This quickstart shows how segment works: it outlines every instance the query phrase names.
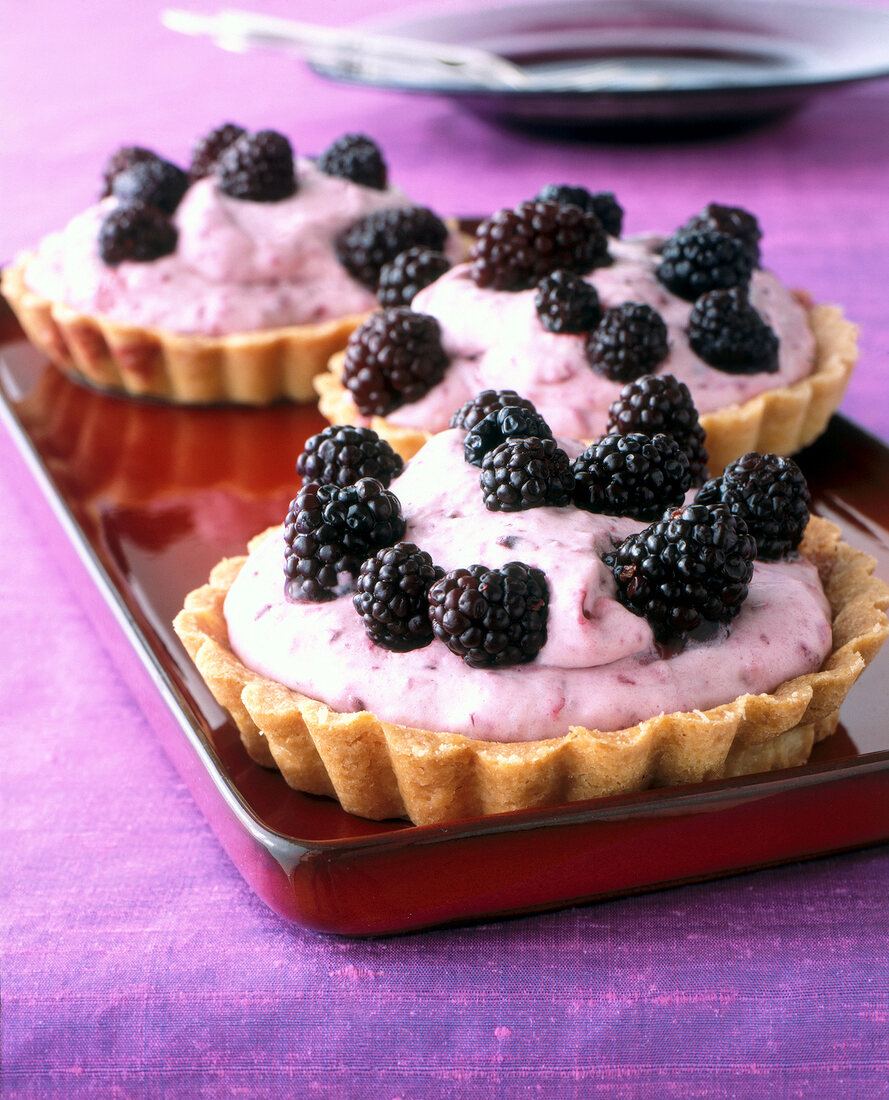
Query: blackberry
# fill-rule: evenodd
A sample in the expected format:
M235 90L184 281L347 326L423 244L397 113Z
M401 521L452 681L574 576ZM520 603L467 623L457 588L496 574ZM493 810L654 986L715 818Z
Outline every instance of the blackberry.
M544 276L560 268L582 274L608 262L607 237L596 216L575 206L551 201L522 202L514 209L502 209L480 224L471 253L471 275L477 286L508 291L518 291L532 287Z
M321 484L332 484L342 487L353 484L365 477L374 477L386 487L403 471L403 459L372 428L347 425L333 425L308 439L296 465L296 469L305 482L311 481Z
M691 484L688 459L674 438L664 434L648 435L637 433L623 435L614 433L600 438L575 459L571 467L574 480L573 500L578 507L593 513L609 515L624 515L647 521L663 516L665 510L680 505Z
M573 477L568 456L552 439L531 437L506 440L484 456L480 478L484 505L490 511L511 512L546 506L563 507L570 502L573 486Z
M246 134L246 129L232 123L224 123L205 134L195 142L192 148L189 169L189 177L192 182L210 175L216 171L221 154L233 143Z
M379 548L394 544L404 535L405 526L398 498L374 478L363 478L353 485L343 487L307 482L291 503L284 525L285 555L284 573L290 598L317 601L329 599L335 595L342 574L356 575L365 559Z
M661 520L626 538L602 558L615 577L618 598L631 612L647 619L658 642L685 637L703 622L728 623L738 614L746 598L757 546L742 521L723 506L710 507L696 503L675 510Z
M536 411L532 403L518 395L515 391L507 389L502 391L485 390L463 404L451 417L449 423L449 428L458 428L470 431L491 412L507 406L524 408L532 411Z
M350 337L347 344L341 381L350 392L357 407L365 415L385 415L403 404L417 401L442 379L449 362L441 344L440 326L435 318L400 307L377 311L361 324Z
M188 187L188 177L177 165L159 158L139 162L118 173L113 181L112 194L122 203L140 201L155 207L165 214L170 215L174 213Z
M706 433L700 423L697 411L687 386L670 374L658 375L645 375L627 384L610 407L606 431L624 434L640 432L650 436L662 432L673 437L684 451L689 461L691 485L701 485L707 478L708 455L705 444Z
M223 151L218 160L218 186L223 193L233 198L256 202L275 202L290 197L297 189L293 151L290 141L283 135L271 129L251 133L245 133Z
M772 454L749 452L726 467L721 477L707 482L696 496L696 503L711 505L722 503L735 515L744 521L757 546L757 557L762 560L776 560L797 550L809 519L810 494L804 475L793 459Z
M384 190L387 185L387 167L379 148L373 140L361 134L346 134L335 141L318 157L316 165L319 170L327 175L342 178L364 186L378 190Z
M387 649L402 652L424 647L432 642L434 636L429 614L428 590L430 586L444 575L444 570L434 565L430 556L412 543L399 543L394 546L383 548L364 561L359 572L353 604L364 624L367 634L374 643Z
M411 247L422 246L439 252L444 248L448 233L446 225L427 207L409 207L405 208L390 208L374 212L356 221L339 234L334 243L337 259L355 279L373 291L377 291L382 267Z
M533 661L546 642L549 593L545 574L539 569L520 562L511 562L499 569L490 569L478 564L449 572L429 588L429 613L434 635L473 668L503 667Z
M155 207L142 202L132 202L115 208L104 219L99 229L98 247L101 258L109 267L114 267L125 261L140 262L149 262L175 251L178 235L176 227Z
M678 296L692 302L706 291L748 284L754 266L745 245L739 239L712 229L681 230L665 241L656 274L661 283Z
M584 187L567 185L548 184L534 197L537 201L554 201L578 206L583 210L595 214L608 235L618 238L621 234L624 211L611 192L602 192L592 193Z
M380 271L377 293L378 303L384 307L409 306L417 293L436 280L450 268L450 262L443 252L420 246L407 249L392 260L384 264Z
M464 456L468 463L480 467L485 456L498 445L510 439L536 437L541 439L552 438L552 433L545 421L533 408L509 405L492 411L473 427L464 441Z
M628 382L653 371L669 352L666 326L659 313L645 303L627 302L606 310L599 324L587 337L585 347L587 358L595 372L617 382Z
M711 366L729 374L773 373L778 370L779 339L774 331L762 318L749 301L746 289L739 287L710 291L697 299L689 314L688 323L688 337L690 345L697 355Z
M119 148L108 158L103 171L103 185L100 198L108 197L112 192L114 180L119 173L137 164L161 159L155 152L147 148L133 145Z
M710 202L700 214L693 217L683 226L683 230L695 230L709 228L736 238L745 245L754 267L760 266L760 250L759 245L762 233L756 217L740 207L728 206Z
M578 274L559 269L546 276L538 283L535 298L535 309L544 329L555 334L576 334L592 330L603 317L597 290Z

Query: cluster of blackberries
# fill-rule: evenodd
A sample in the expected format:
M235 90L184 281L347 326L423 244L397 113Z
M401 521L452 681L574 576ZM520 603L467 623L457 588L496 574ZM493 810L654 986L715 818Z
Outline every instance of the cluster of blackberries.
M109 266L117 266L124 261L147 262L174 252L179 235L171 219L189 184L188 176L177 166L142 146L127 146L119 149L110 157L104 169L102 198L113 195L119 202L103 220L97 237L100 257Z
M284 527L286 584L290 599L324 601L354 587L353 604L372 642L398 652L424 647L437 638L473 667L495 667L532 661L546 641L548 590L544 573L517 561L495 570L476 565L446 573L416 544L399 541L406 529L397 497L385 487L401 471L402 461L372 429L347 425L329 428L308 440L296 468L306 481L290 506Z
M220 191L232 197L260 202L278 201L294 193L297 185L292 147L286 136L271 130L249 133L235 124L225 123L202 136L194 145L188 172L141 146L123 146L110 157L104 169L102 197L113 195L119 203L104 219L99 232L99 252L105 263L113 267L125 261L146 262L175 251L178 235L171 218L191 183L216 172Z
M667 328L658 312L645 303L627 302L603 312L595 287L579 275L570 271L558 270L546 276L536 285L535 308L543 329L556 334L585 334L585 349L588 360L595 372L614 381L625 383L653 371L669 352Z
M692 484L700 484L706 475L706 451L703 446L704 434L687 387L671 376L646 376L626 386L609 411L609 431L572 462L557 445L547 424L529 401L520 399L513 391L485 391L466 403L451 419L451 426L465 429L464 452L466 461L481 468L480 483L486 508L493 511L514 511L543 506L563 506L572 501L579 507L603 514L632 515L642 519L654 518L681 501Z
M659 642L683 637L705 622L726 624L737 615L747 593L755 559L776 560L797 550L809 518L809 491L801 471L793 459L750 452L728 466L720 478L709 481L700 489L691 505L677 509L649 527L624 539L605 559L614 576L619 600L635 613L648 619Z
M339 261L352 277L372 291L378 292L383 267L391 263L402 253L412 248L422 248L441 253L449 233L443 221L427 207L398 207L379 210L358 219L341 232L333 244Z
M274 130L251 132L228 121L198 138L192 149L188 173L143 146L125 146L115 151L104 166L102 198L113 194L120 202L105 218L99 232L99 250L104 262L113 267L125 261L146 262L170 253L176 249L178 232L170 219L190 184L209 175L216 175L219 190L230 197L255 202L277 202L294 194L298 187L294 151L288 138ZM376 143L363 135L348 134L337 140L317 160L320 171L377 189L386 188L387 168Z
M778 337L749 301L748 288L752 272L759 265L761 232L756 218L741 208L712 203L664 242L656 273L659 280L675 294L694 303L688 319L688 338L692 349L708 364L728 373L750 373L773 372L777 370Z

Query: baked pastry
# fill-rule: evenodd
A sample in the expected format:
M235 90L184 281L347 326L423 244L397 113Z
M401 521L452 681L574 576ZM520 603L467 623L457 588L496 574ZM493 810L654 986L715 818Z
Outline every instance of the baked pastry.
M416 206L388 181L387 167L376 144L362 135L346 135L315 159L296 156L287 137L272 131L249 133L228 123L207 134L195 145L188 173L143 147L118 149L106 165L103 197L2 272L2 289L29 338L64 372L103 388L184 403L232 402L262 405L281 398L314 400L312 381L374 303L381 264L412 245L423 245L447 252L452 259L464 255L462 240L428 209Z
M293 788L338 799L347 811L370 818L405 817L424 824L802 764L816 741L834 731L841 700L886 638L889 588L872 576L873 561L842 542L835 526L808 513L806 487L792 459L748 455L690 497L688 458L668 436L608 435L593 445L511 432L537 428L529 410L513 406L478 455L463 428L436 434L401 473L367 428L330 429L311 442L299 466L307 480L283 525L256 537L247 556L219 563L208 584L189 594L174 627L218 701L231 712L252 759L278 768Z
M669 237L620 238L622 214L611 196L593 196L579 188L554 188L541 193L550 196L499 212L480 225L470 262L455 267L412 296L411 310L435 318L448 367L426 372L417 364L409 395L384 381L390 368L383 352L362 347L362 330L316 381L322 413L333 423L367 423L408 458L434 432L446 429L451 411L483 389L514 389L533 401L557 434L592 440L607 429L609 408L624 386L642 374L672 374L689 387L706 430L712 473L749 450L792 455L819 436L841 401L857 356L857 331L835 306L814 306L805 294L791 291L760 265L759 228L753 216L738 208L712 204ZM607 197L604 228L590 204ZM377 345L383 322L375 321Z

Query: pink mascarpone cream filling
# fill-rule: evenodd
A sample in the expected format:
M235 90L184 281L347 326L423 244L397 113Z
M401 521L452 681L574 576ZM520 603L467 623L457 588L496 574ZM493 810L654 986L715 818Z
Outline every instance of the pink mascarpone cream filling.
M401 502L407 525L404 540L416 543L446 570L477 563L496 568L516 559L544 570L549 588L548 641L530 664L492 670L472 669L439 642L408 653L393 653L370 642L348 594L323 603L287 600L284 583L282 535L276 529L255 548L228 593L224 609L232 650L248 668L343 712L369 710L385 721L494 741L526 741L562 736L573 726L616 731L661 713L708 709L747 693L769 692L785 681L818 668L831 648L830 610L814 567L803 558L756 565L747 600L735 622L667 657L657 648L647 622L624 608L616 599L614 580L599 556L612 542L646 525L630 519L593 515L574 507L536 509L514 513L487 512L482 502L477 469L463 461L463 431L447 430L427 443L391 487ZM582 446L562 440L561 445L574 457Z
M112 269L99 256L97 242L100 223L117 202L108 197L73 218L65 228L44 238L26 268L25 279L31 289L45 298L64 303L82 313L103 315L114 321L182 333L218 336L322 321L373 309L376 295L351 277L338 261L332 248L335 237L352 222L380 209L414 205L402 191L392 187L380 191L319 172L310 160L297 159L298 189L293 196L277 202L252 202L231 198L219 191L212 176L192 184L172 218L180 235L175 253L147 263L125 262ZM452 257L459 258L459 243L452 238L448 247Z
M594 373L585 356L583 335L555 334L544 331L534 308L535 290L504 292L478 288L471 279L468 263L456 267L414 297L412 309L435 316L441 325L443 345L451 360L445 379L420 400L386 415L391 424L435 432L446 428L452 411L484 389L513 389L532 402L557 435L592 439L605 432L608 406L616 399L623 385ZM770 271L755 270L750 285L750 301L780 339L778 372L731 375L708 366L690 348L685 330L692 305L661 286L655 275L660 237L608 241L613 263L585 276L596 287L603 310L629 301L646 303L659 312L668 329L669 355L655 368L658 374L670 373L688 385L699 413L707 413L749 399L769 389L797 382L813 371L815 346L804 306Z

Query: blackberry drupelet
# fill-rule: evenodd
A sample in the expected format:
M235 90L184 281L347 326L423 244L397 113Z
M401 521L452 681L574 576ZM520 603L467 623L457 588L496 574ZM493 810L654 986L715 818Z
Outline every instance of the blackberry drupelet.
M672 436L684 451L689 461L691 485L700 485L708 478L708 456L705 444L706 434L699 421L699 417L688 387L670 374L658 375L645 375L627 384L610 407L606 431L624 434L640 432L650 436L662 432Z
M519 406L505 406L490 413L471 430L464 441L464 454L466 462L480 467L486 454L502 443L510 439L534 437L543 439L552 438L552 433L545 421L535 410Z
M465 402L451 417L449 423L449 428L458 428L470 431L486 417L489 413L508 406L525 408L532 411L536 411L532 402L519 396L515 391L507 389L502 391L488 390L482 391L473 398Z
M762 237L762 233L756 217L742 208L714 203L709 203L700 214L691 218L682 228L686 230L712 229L736 238L744 244L749 254L754 268L760 265L760 250L759 243Z
M653 371L668 354L667 328L659 313L645 303L627 302L606 310L599 324L587 337L585 347L587 358L595 372L617 382L628 382Z
M392 260L384 264L380 271L377 293L377 300L382 307L409 306L416 295L420 290L429 285L450 269L451 263L443 252L420 246L407 249Z
M795 552L802 538L809 519L810 495L804 474L792 458L749 452L727 466L721 477L707 482L696 496L696 503L711 505L722 503L735 515L744 521L757 546L757 559L776 560Z
M545 575L541 570L520 562L511 562L499 569L490 569L478 564L449 572L429 588L430 619L435 636L473 668L503 667L533 661L546 642L549 593Z
M574 480L573 501L578 507L593 513L609 515L624 515L647 521L655 519L681 503L690 485L689 461L674 438L664 434L649 435L634 433L629 435L609 434L596 441L574 460L572 471Z
M557 270L546 276L538 283L535 298L535 309L544 329L555 334L577 334L591 330L600 322L602 315L598 294L594 286L577 274L569 271Z
M119 173L137 164L161 159L155 152L147 148L133 145L121 147L111 154L106 163L103 172L103 184L99 199L107 197L112 193L114 180Z
M367 634L374 643L391 650L402 652L424 647L432 642L434 636L429 615L428 591L430 586L444 575L444 570L434 565L430 555L411 543L400 543L379 550L362 564L357 580L353 604L364 624Z
M656 274L661 283L678 296L690 301L709 291L748 284L754 266L749 253L743 242L733 236L710 229L694 230L681 230L665 241Z
M338 260L355 279L371 290L377 291L382 267L411 247L421 246L438 251L442 251L447 239L447 226L427 207L387 208L370 214L349 225L337 238L334 245Z
M710 291L698 298L690 312L688 322L688 335L690 346L708 364L724 372L734 374L773 373L778 370L779 339L774 331L763 319L749 301L746 289L735 287L728 289Z
M188 187L188 177L178 166L159 157L138 162L120 172L115 176L112 187L112 194L122 203L139 201L155 207L166 215L173 215Z
M188 175L192 182L210 175L216 171L221 154L231 145L248 132L242 127L232 123L224 123L197 139L192 148Z
M602 558L615 576L618 600L635 614L646 618L658 642L682 638L704 622L728 623L738 614L747 595L749 582L752 576L756 545L745 524L725 507L693 504L675 510L663 519L626 538Z
M552 439L530 437L510 440L500 444L483 458L480 479L484 505L490 511L512 512L547 506L563 507L570 502L574 481L568 456Z
M218 186L221 191L232 198L256 202L275 202L290 197L297 189L293 150L290 141L283 135L271 129L242 135L222 152L218 161Z
M307 482L291 503L284 526L285 562L288 595L292 598L319 601L334 597L341 573L356 576L363 561L376 550L399 541L404 534L405 526L398 498L374 478L364 478L353 485L342 487Z
M141 202L132 202L117 207L105 217L100 227L98 237L98 247L101 258L109 266L114 267L126 261L139 262L149 262L175 251L179 232L169 219L155 207Z
M443 378L449 361L441 345L440 326L435 318L400 307L377 311L361 324L348 339L341 380L363 415L385 415L403 404L418 400Z
M310 481L320 484L332 484L342 487L353 484L365 477L374 477L386 487L403 471L403 459L372 428L349 425L333 425L308 439L296 465L296 469L306 483Z
M316 163L319 170L328 175L349 180L355 183L378 190L385 190L388 178L387 166L378 145L370 138L361 134L346 134L334 141L318 158Z
M544 276L560 268L582 274L609 262L607 237L596 216L575 206L551 201L522 202L514 209L502 209L480 224L471 253L471 275L477 286L502 291L518 291L532 287Z
M613 237L620 237L624 212L612 192L599 192L593 193L581 186L549 184L542 188L534 199L538 201L555 201L564 204L572 204L596 215L607 234Z

